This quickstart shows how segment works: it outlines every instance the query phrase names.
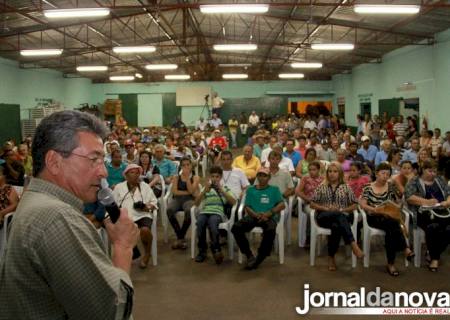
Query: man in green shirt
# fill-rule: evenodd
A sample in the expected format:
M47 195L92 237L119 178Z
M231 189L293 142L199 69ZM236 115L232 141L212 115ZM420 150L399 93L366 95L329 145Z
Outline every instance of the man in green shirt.
M225 204L234 205L236 201L231 191L228 187L221 185L220 180L221 181L223 172L221 167L213 166L210 170L210 180L206 182L205 189L195 198L195 205L198 206L204 201L204 205L197 219L197 228L199 253L195 259L195 261L201 263L206 259L207 244L206 241L206 229L209 227L211 238L211 249L215 260L217 264L221 264L223 261L223 255L221 251L219 237L219 226L225 214L224 210Z
M279 220L279 214L285 207L282 195L277 187L269 185L270 176L270 172L268 168L262 167L257 172L257 184L248 188L245 197L245 211L246 215L240 220L233 225L232 232L241 251L247 258L246 270L256 269L271 252L276 234L277 223ZM263 237L256 259L250 248L248 240L244 234L251 231L255 227L261 227L263 230Z

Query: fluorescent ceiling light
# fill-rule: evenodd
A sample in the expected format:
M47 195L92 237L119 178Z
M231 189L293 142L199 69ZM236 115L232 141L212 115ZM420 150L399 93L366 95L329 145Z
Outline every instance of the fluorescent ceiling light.
M61 55L63 51L63 49L38 49L34 50L21 50L20 53L23 56L44 56Z
M258 49L256 44L217 44L213 46L214 50L219 51L250 51Z
M107 71L108 69L108 67L106 66L78 66L76 69L77 71L82 72L86 72L103 71Z
M249 63L244 63L238 64L240 63L236 63L232 64L220 64L217 66L226 68L231 67L249 67L252 65Z
M75 9L64 9L48 10L44 10L45 17L50 18L67 18L88 17L97 17L106 16L110 14L110 10L107 8L77 8Z
M140 79L143 78L143 75L139 73L137 73L136 72L135 77Z
M322 63L318 62L303 62L301 63L292 63L291 66L293 68L313 69L316 68L322 68Z
M248 78L248 74L224 74L222 75L223 79L246 79Z
M289 73L285 74L279 74L279 78L284 79L295 79L304 78L304 74L298 73Z
M354 12L362 14L417 14L420 10L420 5L367 5L359 4L354 6Z
M165 75L165 79L168 80L186 80L190 79L190 75L182 74L178 74L180 75Z
M131 81L135 79L135 77L131 75L132 76L111 76L109 77L110 81Z
M178 68L178 65L174 64L150 64L145 66L145 68L149 70L173 70Z
M316 50L353 50L354 48L354 44L346 43L327 43L329 44L324 43L322 44L311 44L311 49Z
M122 47L113 47L113 52L118 53L142 53L155 52L156 50L157 49L153 46L124 46Z
M263 13L268 12L269 8L269 4L225 4L221 5L220 3L216 5L200 5L200 11L203 13Z

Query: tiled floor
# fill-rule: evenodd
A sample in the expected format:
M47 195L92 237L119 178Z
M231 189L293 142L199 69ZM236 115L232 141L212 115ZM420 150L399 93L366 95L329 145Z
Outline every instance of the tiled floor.
M442 265L438 273L433 274L424 266L418 269L411 265L406 270L400 254L396 262L401 273L398 278L391 277L385 271L384 249L380 243L373 243L370 268L364 269L360 260L357 268L352 270L350 259L346 258L344 247L337 257L338 271L334 272L327 271L326 249L317 259L315 267L309 267L309 251L297 247L294 243L286 248L285 265L280 265L274 252L256 271L246 271L235 261L226 260L221 266L215 265L213 259L209 256L207 261L201 264L195 263L190 257L190 251L172 251L169 244L163 244L161 236L158 245L158 267L149 266L147 270L140 270L135 263L131 272L135 288L134 318L137 320L154 319L218 320L223 319L297 319L301 317L295 313L295 306L303 306L303 285L309 283L312 291L359 291L360 287L365 286L367 290L372 290L379 285L383 291L445 291L450 292L450 258L448 250L443 256ZM314 319L334 319L338 316L321 316L309 314L305 318ZM398 319L421 318L416 316L402 316ZM356 316L352 319L364 319L368 316Z

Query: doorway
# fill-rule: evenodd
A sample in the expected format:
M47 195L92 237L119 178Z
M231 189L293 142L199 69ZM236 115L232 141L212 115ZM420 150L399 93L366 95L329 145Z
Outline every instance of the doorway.
M366 113L367 114L370 116L371 119L371 102L361 102L360 105L360 114L364 119Z

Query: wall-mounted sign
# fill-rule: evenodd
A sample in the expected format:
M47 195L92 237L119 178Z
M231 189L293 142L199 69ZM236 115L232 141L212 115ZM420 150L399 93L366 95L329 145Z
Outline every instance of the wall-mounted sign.
M371 102L371 97L374 95L371 93L367 94L359 94L358 96L360 104L361 103Z

